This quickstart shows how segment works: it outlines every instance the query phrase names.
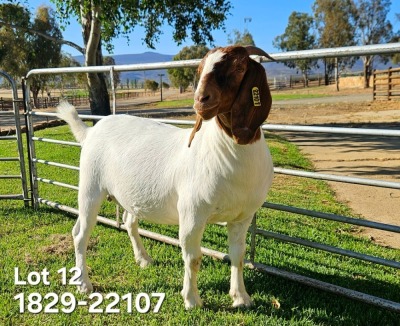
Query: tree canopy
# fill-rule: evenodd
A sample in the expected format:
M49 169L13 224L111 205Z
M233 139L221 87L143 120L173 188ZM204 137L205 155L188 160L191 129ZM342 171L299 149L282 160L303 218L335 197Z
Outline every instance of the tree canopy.
M228 44L238 45L245 46L255 46L255 43L252 35L246 28L242 34L238 29L234 29L231 34L229 34L228 40Z
M273 44L276 48L287 51L305 50L315 48L329 48L356 45L365 45L398 42L400 31L394 36L392 25L387 17L391 4L391 0L342 0L338 1L324 0L315 0L313 5L314 19L305 13L294 12L290 15L288 23L284 33L275 37ZM351 58L325 59L326 74L330 76L336 64L341 68L352 66L357 58ZM305 77L308 71L316 65L317 61L307 60L299 60L285 63L288 67L300 69ZM369 88L369 80L373 67L374 56L361 56L364 64L364 86ZM380 56L381 60L385 60L385 56Z
M312 6L315 19L315 23L318 33L318 47L323 48L331 48L355 45L355 31L356 9L353 0L343 0L339 1L323 0L315 0L313 7ZM355 62L356 58L350 57L345 57L336 59L332 58L328 58L324 60L325 66L325 79L327 84L329 79L332 79L333 73L336 63L339 65L338 70L341 70L352 66Z
M394 64L399 64L400 62L400 53L397 53L392 56L392 60ZM394 36L392 40L392 42L400 42L400 29ZM397 21L400 21L400 13L396 13L396 17Z
M59 39L62 37L61 32L55 20L54 13L49 7L44 6L40 6L37 11L33 20L31 20L31 14L27 9L21 6L13 4L2 4L0 7L0 22L6 22L6 25L0 24L0 34L1 36L0 47L4 49L0 58L0 67L6 71L16 79L25 75L30 69L50 67L58 67L62 58L61 45L48 39L41 37L40 34L46 34L55 39ZM43 75L34 77L30 86L35 106L37 106L38 95L41 90L44 90L51 77L47 75ZM27 30L34 30L39 33L26 33ZM23 29L14 27L19 25Z
M196 72L196 68L175 68L173 69L167 69L168 76L173 86L178 87L183 91L192 83L195 87L197 74ZM210 50L206 46L202 45L197 46L193 46L185 47L175 56L174 56L173 60L181 60L200 59Z
M61 61L62 56L61 51L61 44L52 41L48 39L44 38L37 34L31 34L30 41L31 48L28 54L28 65L30 69L49 67L58 67ZM60 39L62 36L61 32L55 20L53 11L48 7L42 6L37 9L35 18L32 25L32 29L36 30L49 35L54 38ZM40 90L45 91L47 81L55 76L41 75L33 78L30 88L33 95L35 106L37 106L37 98Z
M26 36L24 30L10 27L4 25L0 25L0 67L11 75L15 79L19 78L24 75L25 75L28 70L28 56L30 49L29 40ZM12 4L0 4L0 21L7 21L9 24L21 26L23 28L28 28L31 23L30 18L30 13L26 8Z
M143 1L127 0L102 1L98 0L52 0L56 5L61 20L66 24L70 21L71 17L76 17L82 26L83 32L85 66L102 65L102 42L108 50L112 50L112 39L123 36L129 38L129 34L139 25L144 28L145 34L143 42L152 49L162 33L162 28L165 23L173 27L173 40L179 44L189 36L195 44L213 43L212 30L224 28L224 22L231 5L229 0L195 0L189 1L181 0L175 1L149 0ZM111 113L105 78L103 74L93 74L88 74L89 94L92 113L106 115Z
M313 22L313 18L307 14L293 11L289 17L288 24L284 33L276 37L273 42L274 46L284 51L306 50L314 48L316 45L316 38L312 32ZM306 84L307 82L307 76L311 68L317 66L317 60L298 60L294 61L289 61L284 63L287 67L299 69L303 74Z
M360 45L365 45L385 43L390 41L393 37L393 27L387 17L391 4L391 0L357 0L356 3L357 12L356 25L356 34L357 40ZM364 65L364 87L369 87L369 77L372 75L374 56L368 55L370 56L363 56L362 58Z

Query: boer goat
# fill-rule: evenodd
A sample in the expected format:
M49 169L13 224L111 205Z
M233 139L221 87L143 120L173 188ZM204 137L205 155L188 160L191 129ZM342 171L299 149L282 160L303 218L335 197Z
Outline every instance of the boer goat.
M186 309L202 305L197 286L197 276L201 261L200 241L207 223L226 222L228 231L229 253L231 264L231 281L229 293L233 300L233 307L251 305L251 300L245 289L243 278L243 266L246 234L254 214L264 201L273 179L273 165L270 153L260 126L268 116L272 102L263 65L250 58L250 55L269 56L263 51L254 47L231 46L212 50L204 57L199 67L199 83L194 95L194 108L197 114L196 124L192 131L158 123L148 119L123 115L106 117L90 128L82 122L73 106L65 102L58 106L59 116L69 124L73 133L82 146L80 162L79 203L79 216L72 232L74 238L76 265L82 271L80 291L90 293L93 288L88 276L86 261L86 252L89 236L96 223L96 216L103 199L109 195L126 210L125 224L132 242L136 261L143 267L152 262L143 246L138 233L138 219L165 224L179 224L179 237L185 268L182 294Z

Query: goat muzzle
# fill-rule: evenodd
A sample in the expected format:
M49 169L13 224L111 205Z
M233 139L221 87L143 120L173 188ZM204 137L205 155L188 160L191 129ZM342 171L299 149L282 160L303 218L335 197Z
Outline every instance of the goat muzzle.
M218 114L220 96L214 92L215 93L209 92L196 92L194 100L194 106L193 106L196 111L196 113L200 115L204 120L208 120L214 117Z

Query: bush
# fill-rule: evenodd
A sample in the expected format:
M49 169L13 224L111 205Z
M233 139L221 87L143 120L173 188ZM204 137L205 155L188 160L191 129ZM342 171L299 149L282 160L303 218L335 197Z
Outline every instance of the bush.
M152 91L156 91L158 89L159 85L156 81L152 80L146 80L145 83L145 89L150 89Z

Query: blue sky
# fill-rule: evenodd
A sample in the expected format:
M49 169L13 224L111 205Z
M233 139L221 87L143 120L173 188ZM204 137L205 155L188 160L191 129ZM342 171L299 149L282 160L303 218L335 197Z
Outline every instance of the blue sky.
M272 42L275 37L283 33L287 25L289 15L294 11L305 12L311 14L314 0L231 0L233 7L225 23L226 28L226 32L219 30L214 31L213 34L216 46L223 46L227 44L228 34L235 29L243 31L246 26L254 38L256 45L270 53L279 52L273 47ZM119 54L142 53L148 51L152 51L167 54L176 54L186 45L192 45L190 38L180 46L176 45L172 39L172 29L166 25L163 30L163 34L156 45L156 49L150 49L142 42L143 34L143 30L138 26L130 36L130 43L128 44L126 38L121 38L114 41L114 50L113 54ZM82 46L82 40L80 27L76 19L72 18L71 23L63 33L64 39L77 43ZM400 0L392 0L392 5L388 18L394 26L395 31L400 30L400 22L395 18L395 14L400 12ZM29 5L31 12L34 12L39 5L48 5L54 8L54 5L48 0L30 0ZM80 53L70 47L65 46L62 50L73 55L79 55ZM251 22L245 23L245 18L251 18ZM105 50L103 54L107 54Z

